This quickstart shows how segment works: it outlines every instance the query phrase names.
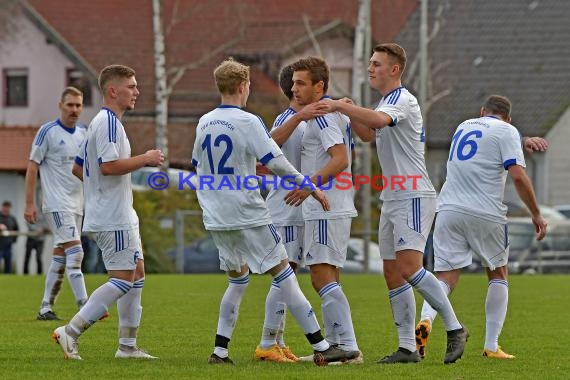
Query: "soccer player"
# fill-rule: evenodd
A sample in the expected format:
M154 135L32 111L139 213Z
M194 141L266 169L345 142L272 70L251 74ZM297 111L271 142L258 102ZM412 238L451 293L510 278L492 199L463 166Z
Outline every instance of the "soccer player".
M145 166L158 166L165 160L160 150L150 150L143 154L131 158L131 148L121 118L126 111L134 108L139 92L134 70L121 64L104 67L99 76L99 86L103 95L103 107L90 123L84 145L75 161L72 173L84 181L85 205L84 231L93 232L94 239L102 251L102 257L110 279L94 291L88 301L69 323L54 330L52 337L61 347L66 358L81 360L78 350L78 338L91 326L105 314L110 306L116 302L119 316L119 347L115 354L115 358L157 359L137 347L137 334L142 314L141 295L145 280L144 261L139 230L139 221L133 205L130 172Z
M300 106L293 97L292 89L293 85L293 65L286 65L279 74L279 83L282 91L289 101L289 107L276 118L270 133L275 142L279 145L285 157L299 172L301 168L301 143L307 120L319 115L324 115L323 111L315 112L314 104L306 107ZM279 234L283 239L283 244L287 252L290 266L296 272L298 265L302 264L303 256L304 221L301 207L292 207L286 204L284 199L288 192L284 187L268 183L270 190L266 200L268 209L272 220ZM266 318L262 333L260 344L255 351L255 357L259 360L265 360L282 362L297 361L298 359L285 343L284 334L287 307L280 296L279 288L274 281L271 286L277 290L269 294L278 298L266 301L270 309L266 311ZM277 183L281 183L282 179L277 177Z
M453 363L462 356L469 333L459 322L450 303L434 275L423 268L423 253L435 213L436 193L427 174L424 155L424 134L422 117L417 100L400 82L406 63L406 54L402 47L393 43L376 45L368 67L369 84L383 96L375 110L359 107L346 100L327 100L320 102L331 111L338 111L350 117L354 130L365 141L371 141L375 136L378 155L382 168L382 174L392 182L382 192L380 198L383 202L380 219L379 234L380 251L383 261L384 275L389 291L389 296L394 322L399 336L399 347L397 351L380 359L379 364L420 362L420 357L415 346L415 300L412 286L441 313L447 332L447 348L443 363ZM402 183L398 178L416 178Z
M358 352L346 352L332 346L322 337L319 326L311 306L299 287L296 276L289 264L287 254L261 195L255 173L256 158L277 175L294 179L296 186L304 189L287 195L286 203L298 206L310 193L325 210L329 208L327 199L288 162L277 145L271 138L259 117L242 110L248 100L250 89L249 67L230 59L221 63L214 71L215 82L221 97L221 106L202 116L198 124L196 139L192 155L192 162L201 181L204 175L213 180L200 185L197 191L199 203L203 210L204 225L210 232L219 251L221 269L227 272L229 279L228 287L221 301L214 351L207 362L214 364L234 364L228 355L228 347L237 319L240 303L249 281L249 271L256 273L270 273L286 305L301 326L314 351L314 362L320 365L353 358ZM275 288L271 287L267 298L272 299Z
M60 320L52 308L59 293L65 271L79 309L85 304L88 298L81 266L84 254L80 240L83 214L83 185L71 172L74 160L85 138L86 128L78 122L83 106L83 93L74 87L68 87L63 90L59 104L60 118L40 126L32 145L25 180L26 190L26 205L24 217L29 224L36 224L38 217L35 201L37 176L39 171L43 196L42 209L54 237L54 247L52 261L46 275L43 299L37 316L37 320Z
M305 263L310 269L312 285L322 299L322 315L327 341L348 352L358 352L358 356L349 362L360 363L364 360L356 340L349 303L339 283L339 271L345 263L352 218L358 216L353 201L354 193L353 188L339 189L336 177L343 172L351 176L351 146L352 140L350 120L339 112L333 112L309 120L301 141L301 167L304 174L309 176L314 184L326 188L326 193L331 205L331 210L325 213L312 198L303 204L303 217L305 221L304 249ZM329 80L329 67L323 59L315 57L308 57L293 63L293 86L292 91L296 102L303 106L315 103L326 96Z
M504 192L507 173L512 179L519 196L531 212L536 231L537 240L542 240L546 234L547 224L540 212L532 185L524 169L525 164L519 132L510 122L511 102L505 96L493 95L487 98L481 109L479 118L466 120L458 126L454 134L447 164L447 176L438 199L438 212L434 233L434 269L445 293L449 294L455 287L459 279L461 269L471 264L473 255L477 255L485 267L489 281L485 306L486 320L486 333L483 356L488 358L513 359L513 355L504 352L497 343L506 316L508 300L508 283L507 268L509 245L506 214L507 208L503 203ZM420 321L416 328L418 349L424 354L433 321L437 313L428 302L424 302ZM524 138L524 145L528 151L546 149L546 144L541 138Z

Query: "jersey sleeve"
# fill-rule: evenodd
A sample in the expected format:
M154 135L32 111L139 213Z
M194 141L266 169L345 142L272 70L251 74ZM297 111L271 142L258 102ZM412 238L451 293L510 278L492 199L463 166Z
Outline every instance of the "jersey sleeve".
M100 123L94 131L96 141L97 157L99 164L118 160L120 158L119 147L122 134L117 132L119 121L113 117L108 117L105 121ZM120 124L119 127L123 127Z
M499 139L499 145L504 169L507 170L509 166L514 165L518 165L526 168L521 142L520 135L517 129L512 126L507 127L509 128L505 128L505 132L503 137Z
M251 120L252 130L251 136L247 136L248 148L249 152L256 156L261 163L265 165L274 158L283 154L277 143L273 140L259 117L253 116Z
M378 111L386 113L392 119L392 123L389 124L389 126L393 127L397 125L399 121L403 120L406 118L409 111L408 102L406 101L408 98L406 95L400 97L398 93L396 96L389 96L387 99L377 110Z
M323 149L326 151L331 147L335 145L351 143L344 140L343 134L341 128L346 128L346 125L341 124L341 119L335 114L327 114L327 115L314 118L319 129Z
M48 147L49 138L48 133L48 126L44 126L39 129L33 142L31 150L29 159L39 164L42 163L47 153Z

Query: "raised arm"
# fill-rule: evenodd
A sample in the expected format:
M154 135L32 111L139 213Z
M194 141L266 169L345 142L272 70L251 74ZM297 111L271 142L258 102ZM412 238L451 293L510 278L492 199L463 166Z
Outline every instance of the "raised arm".
M322 116L327 112L323 110L323 107L318 105L318 103L313 103L306 106L298 112L292 115L287 121L277 128L274 128L270 133L272 137L279 146L283 145L302 121L306 121L311 119L317 116Z

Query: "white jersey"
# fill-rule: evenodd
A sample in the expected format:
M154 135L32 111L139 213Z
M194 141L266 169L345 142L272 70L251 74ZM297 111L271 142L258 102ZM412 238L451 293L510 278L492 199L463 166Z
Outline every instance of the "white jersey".
M284 226L300 226L304 225L303 213L301 207L294 207L287 205L284 201L285 196L290 191L281 186L275 186L271 185L269 193L266 200L274 225L279 227ZM302 121L295 129L290 136L281 147L282 152L290 163L299 171L301 171L301 142L306 126L306 122ZM293 109L289 108L279 115L274 122L272 130L276 130L292 117L297 112ZM277 183L281 183L281 179L277 178Z
M380 199L384 201L399 200L422 197L436 197L436 193L428 175L425 163L425 137L421 112L416 98L405 87L399 87L387 94L381 99L376 111L384 112L392 118L392 122L389 126L376 130L376 143L378 155L382 169L382 174L389 182L380 195Z
M237 230L261 226L271 223L271 218L265 202L261 195L255 169L257 158L265 165L272 159L283 154L278 146L270 136L260 118L235 106L221 105L200 118L197 128L196 138L192 154L192 164L196 167L199 181L197 188L198 199L203 212L204 224L207 230Z
M348 117L338 112L333 112L308 121L302 140L301 163L302 173L306 176L311 176L317 172L329 162L332 157L326 152L334 145L343 144L346 150L348 158L348 166L344 170L340 181L337 177L322 187L331 207L331 211L324 211L320 203L313 198L308 198L302 203L304 220L331 219L354 217L358 215L354 205L354 189L352 185L352 175L351 171L352 157L351 153L352 135L350 121ZM321 179L321 183L327 179Z
M494 117L482 117L465 121L458 126L453 137L447 164L447 176L438 199L438 210L448 210L467 213L495 222L505 223L507 208L503 203L505 185L508 167L513 164L525 167L520 135L515 127Z
M83 190L81 181L77 178L71 172L75 156L77 155L84 140L86 132L85 126L78 124L73 128L65 128L59 119L42 125L37 133L32 146L29 159L39 164L40 176L43 196L42 207L43 212L69 212L83 216Z
M91 121L84 146L76 160L78 164L83 166L83 175L85 199L85 208L84 231L99 232L109 231L130 230L138 228L138 217L133 207L133 198L131 184L131 174L102 176L99 164L129 158L131 154L130 144L122 124L113 111L103 107Z

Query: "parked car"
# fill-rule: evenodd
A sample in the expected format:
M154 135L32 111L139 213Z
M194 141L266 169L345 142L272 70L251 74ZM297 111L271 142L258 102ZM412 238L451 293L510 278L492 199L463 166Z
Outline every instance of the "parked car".
M220 273L220 264L218 254L218 250L210 234L206 236L195 240L184 247L184 273ZM351 238L348 245L347 256L343 272L348 273L360 273L364 272L364 243L363 239L355 238ZM370 241L369 250L369 271L373 273L382 273L382 262L378 244ZM174 261L176 260L176 249L168 251L166 255ZM307 270L300 270L304 272Z
M195 240L188 245L184 247L184 273L217 273L221 272L220 267L219 252L210 234L206 236ZM171 258L175 263L176 259L176 249L167 252L167 256Z
M360 238L350 238L347 251L347 256L345 264L342 270L343 273L363 273L365 269L364 252L364 240ZM373 242L369 242L368 270L372 273L383 273L383 263L380 254L379 244Z
M531 216L530 212L526 206L522 203L513 202L505 201L505 205L507 205L508 209L507 213L507 217L529 217ZM566 219L566 216L554 208L544 205L539 205L540 211L542 215L547 221L562 220Z
M155 189L149 183L149 178L152 182L152 174L160 171L160 169L156 167L143 167L131 173L132 188L136 191L145 191ZM168 188L173 189L179 189L180 178L185 179L193 173L186 170L172 168L168 168L167 173L168 179L169 181ZM198 185L197 179L194 174L190 179L190 181L194 186ZM191 190L191 187L187 184L183 183L183 190Z
M568 219L570 219L570 205L566 204L568 205L558 205L553 207L554 209L562 214Z

